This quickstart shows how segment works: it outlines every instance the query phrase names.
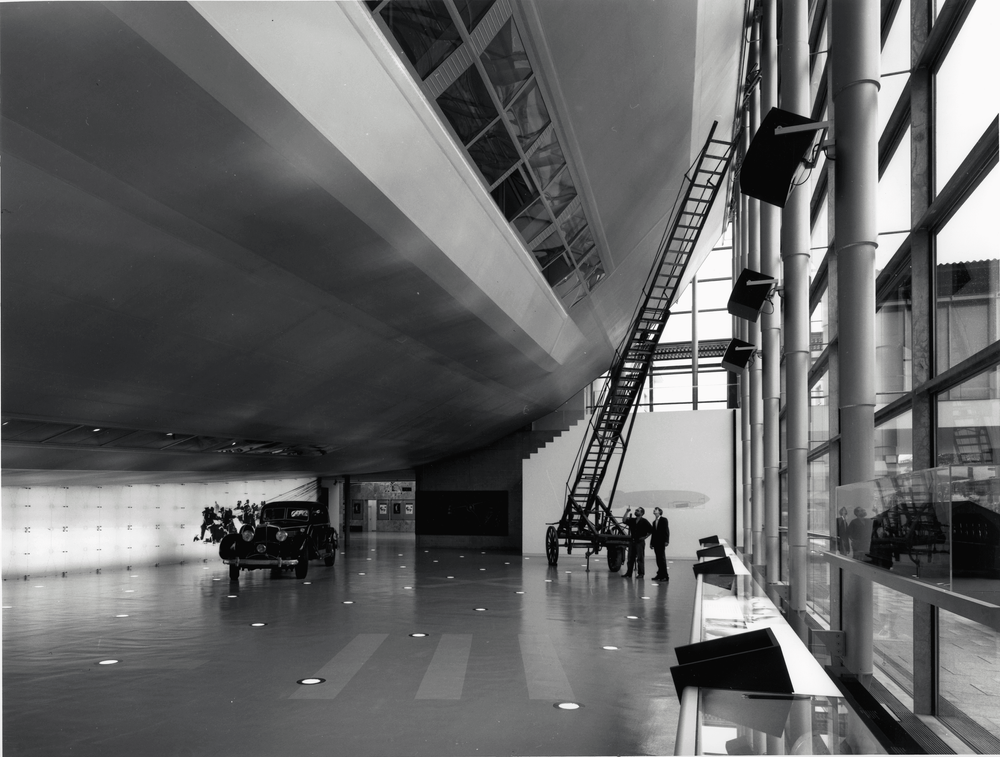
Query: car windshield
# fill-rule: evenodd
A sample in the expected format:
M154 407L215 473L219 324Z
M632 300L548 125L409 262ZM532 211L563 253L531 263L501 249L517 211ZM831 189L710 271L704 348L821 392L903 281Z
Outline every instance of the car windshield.
M263 511L261 518L262 523L286 520L296 520L308 522L309 518L309 512L308 508L268 508Z

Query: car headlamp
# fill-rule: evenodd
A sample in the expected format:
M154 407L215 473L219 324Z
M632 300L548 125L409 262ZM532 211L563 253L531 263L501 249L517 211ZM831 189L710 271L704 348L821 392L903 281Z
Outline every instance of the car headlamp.
M288 535L284 530L279 530L276 536L277 541L283 542L287 539Z
M246 526L241 529L241 536L244 541L249 542L253 539L254 532L252 527Z

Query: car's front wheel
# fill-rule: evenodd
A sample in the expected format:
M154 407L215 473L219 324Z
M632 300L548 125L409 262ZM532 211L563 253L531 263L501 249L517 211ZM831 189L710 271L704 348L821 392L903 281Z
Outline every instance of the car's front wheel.
M326 551L324 555L324 562L326 566L333 566L335 562L337 550L337 546L333 535L331 534L326 543Z
M303 544L299 557L298 562L295 567L295 572L296 578L300 579L305 578L308 572L309 562L308 564L309 552L309 545L307 539Z

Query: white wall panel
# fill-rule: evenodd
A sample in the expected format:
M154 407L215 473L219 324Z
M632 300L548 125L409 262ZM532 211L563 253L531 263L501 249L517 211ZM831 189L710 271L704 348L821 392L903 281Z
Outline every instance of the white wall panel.
M181 484L69 487L2 487L3 579L122 569L131 566L163 564L218 559L217 546L193 540L200 532L202 508L216 504L233 508L238 500L260 502L279 498L300 486L310 483L310 479L277 479L266 481L243 481L202 484Z
M671 528L671 542L667 550L667 557L694 558L700 537L717 534L734 543L733 456L733 418L731 410L701 410L688 412L641 413L637 418L618 485L613 511L620 518L627 505L642 505L650 518L653 505L662 506ZM565 502L566 482L587 425L582 422L523 462L523 490L524 502L522 546L525 555L543 555L546 524L560 519ZM602 496L607 499L613 474L609 472Z

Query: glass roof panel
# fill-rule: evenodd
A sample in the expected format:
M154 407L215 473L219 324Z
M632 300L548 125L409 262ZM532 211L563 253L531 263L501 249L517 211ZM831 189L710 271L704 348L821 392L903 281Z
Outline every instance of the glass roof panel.
M571 269L568 276L558 283L553 286L553 290L558 297L565 301L574 301L581 288L581 284L578 276L575 271Z
M553 178L566 164L561 148L557 140L554 129L547 135L542 137L543 142L528 159L528 161L535 173L541 186L546 187Z
M550 118L536 81L531 81L511 107L508 118L523 149L527 149L537 138L550 122Z
M488 125L498 114L484 83L473 65L471 66L436 99L444 114L455 130L461 142L466 145Z
M571 252L574 260L579 262L588 256L595 249L595 241L591 231L589 228L584 231L575 239L571 245Z
M519 169L508 177L498 186L492 190L491 194L507 220L511 220L533 199L537 197L537 193L525 179Z
M582 208L582 206L578 206L560 221L560 225L565 239L570 240L574 239L587 224L587 220ZM574 249L574 255L578 260L580 256L576 255Z
M434 0L393 0L381 9L381 15L405 54L416 70L421 80L425 78L453 52L462 44L458 29L452 20L445 3Z
M544 269L565 253L565 249L558 235L553 233L537 248L533 252L540 268Z
M532 74L532 70L513 20L509 19L497 35L483 51L481 59L490 80L501 102L506 106L523 83Z
M543 270L543 274L550 285L554 287L572 273L575 274L575 270L563 253L549 261Z
M494 0L455 0L455 4L459 13L467 30L471 32L493 5Z
M487 132L468 148L470 155L475 163L479 167L490 186L502 177L514 164L520 158L502 120L498 120Z
M551 225L551 219L543 203L539 200L530 205L513 223L525 242L529 244L534 239L543 231Z
M557 218L576 196L576 189L568 170L565 170L545 188L544 193L550 204L554 214Z

